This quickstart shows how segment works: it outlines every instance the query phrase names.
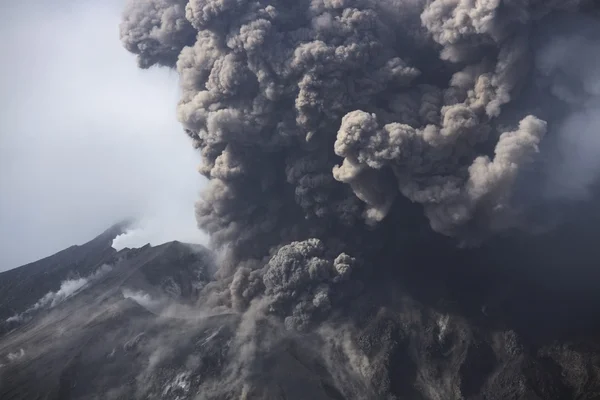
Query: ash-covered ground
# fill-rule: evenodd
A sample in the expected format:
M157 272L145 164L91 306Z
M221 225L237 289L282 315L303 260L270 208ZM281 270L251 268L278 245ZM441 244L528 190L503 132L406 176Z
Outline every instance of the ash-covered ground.
M437 251L415 258L437 235L412 243L392 271L362 276L364 281L328 321L302 332L290 328L277 315L263 314L258 303L243 313L224 306L211 305L204 294L221 281L213 277L219 258L200 246L174 242L154 247L116 251L110 247L113 238L120 232L117 226L83 246L74 246L46 259L0 274L2 326L0 341L0 399L463 399L598 399L600 395L600 319L594 251L583 253L591 244L561 247L578 232L569 232L557 238L544 235L544 256L536 259L535 242L527 245L531 271L517 273L513 261L523 258L523 248L507 240L502 247L461 250L448 243L436 242ZM560 257L566 251L572 255L571 271ZM593 243L593 231L583 234Z

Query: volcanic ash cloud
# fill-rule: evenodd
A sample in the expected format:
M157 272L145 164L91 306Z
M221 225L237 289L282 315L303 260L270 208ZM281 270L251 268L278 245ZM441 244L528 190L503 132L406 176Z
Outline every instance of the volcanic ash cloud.
M195 209L199 226L211 235L212 246L225 254L219 276L226 289L215 291L216 303L238 310L252 309L255 315L278 315L288 328L305 331L333 316L362 286L356 276L396 260L374 260L382 251L393 252L387 239L409 235L415 207L421 210L431 230L471 245L498 233L525 226L529 203L516 193L535 175L536 200L552 193L572 194L586 189L596 178L597 163L589 156L577 161L577 152L563 149L576 138L588 138L593 114L580 111L597 109L599 65L591 55L600 32L592 1L344 0L161 0L132 0L126 8L121 27L121 40L143 68L159 65L177 69L182 91L176 114L204 158L200 172L210 180Z

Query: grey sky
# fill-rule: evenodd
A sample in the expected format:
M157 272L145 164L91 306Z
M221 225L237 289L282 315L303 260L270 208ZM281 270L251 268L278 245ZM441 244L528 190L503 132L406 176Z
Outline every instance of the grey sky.
M0 55L0 247L0 271L49 255L70 245L84 242L121 218L131 215L141 217L141 227L118 241L123 245L134 245L149 241L155 244L166 240L203 241L204 237L196 228L193 213L193 203L203 183L196 169L200 161L174 117L178 91L176 73L161 69L137 70L135 59L120 46L118 30L122 1L89 1L63 0L52 2L35 0L30 2L14 2L0 6Z

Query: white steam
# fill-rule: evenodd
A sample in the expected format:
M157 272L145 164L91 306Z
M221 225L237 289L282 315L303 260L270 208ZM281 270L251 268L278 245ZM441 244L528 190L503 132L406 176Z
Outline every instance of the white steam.
M5 322L21 322L29 320L36 311L44 309L50 309L61 303L85 289L91 283L98 280L111 271L112 267L107 264L103 265L94 272L86 277L81 278L69 279L61 282L60 288L56 291L47 293L34 304L23 312L8 318Z
M161 308L164 304L164 302L158 299L153 298L147 293L143 291L135 291L128 289L123 289L122 292L124 298L133 300L134 301L141 306L149 310L156 310L157 308Z
M19 351L11 353L9 353L6 357L10 363L17 360L25 356L25 352L23 348L22 347Z
M151 218L144 218L136 223L128 230L114 239L111 246L118 251L127 248L140 248L147 244L157 246L174 240L186 243L207 245L208 239L206 234L198 229L194 222L184 226L179 222L186 217L177 218L172 215L165 215L171 213L190 212L187 217L189 221L193 221L193 204L189 204L188 207L183 207L179 210L165 210L160 216Z

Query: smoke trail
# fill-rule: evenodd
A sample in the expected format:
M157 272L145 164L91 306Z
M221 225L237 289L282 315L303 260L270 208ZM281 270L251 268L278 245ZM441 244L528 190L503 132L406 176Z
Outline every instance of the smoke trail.
M592 137L599 81L594 39L599 34L591 0L517 0L495 1L448 0L222 0L156 1L132 0L126 10L120 34L126 48L137 55L139 66L175 66L180 76L181 97L176 114L203 157L201 171L210 181L195 209L199 226L210 234L214 247L226 253L220 273L222 287L209 292L214 304L245 312L245 319L252 322L240 337L246 348L257 346L268 332L257 327L259 319L277 315L290 329L308 332L326 320L336 326L336 313L366 287L361 280L385 258L376 254L396 252L391 238L397 238L397 247L415 225L414 206L422 210L432 230L471 245L491 235L524 226L530 204L517 191L532 169L549 189L535 194L539 198L554 192L566 174L580 177L565 191L571 194L596 182L598 166L591 152L578 160L577 149L564 151L565 162L558 168L541 150L554 155L564 146ZM358 367L359 351L349 345L334 351L340 363L346 358L365 380L373 383L376 367ZM435 387L432 372L422 371L431 388L422 390L427 399L456 395L457 387ZM351 373L330 371L347 397L374 396L347 383Z

